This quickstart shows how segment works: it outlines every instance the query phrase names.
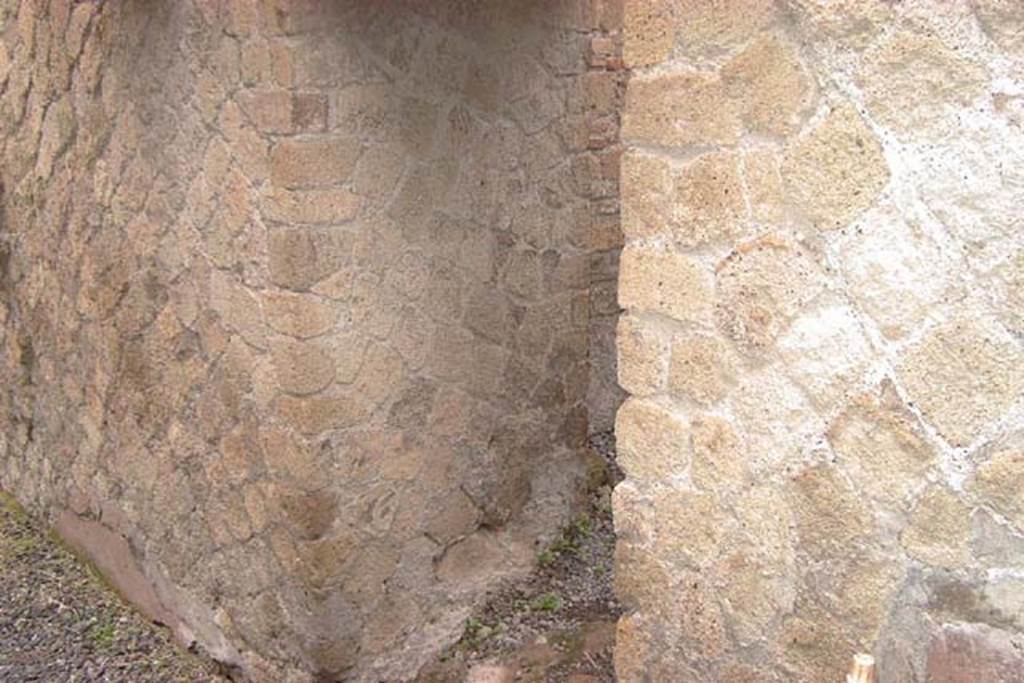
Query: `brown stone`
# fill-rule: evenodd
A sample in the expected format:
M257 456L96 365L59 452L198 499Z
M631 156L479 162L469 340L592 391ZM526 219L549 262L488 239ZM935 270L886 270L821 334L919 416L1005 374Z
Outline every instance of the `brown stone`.
M305 540L314 540L323 536L330 530L337 514L338 503L336 495L325 490L308 493L300 492L280 494L280 508L284 512L286 520L291 524L299 538Z
M263 206L263 215L265 219L278 222L303 223L327 223L334 224L347 222L355 218L360 207L359 197L346 188L338 188L303 190L287 190L275 187L265 196Z
M299 341L285 337L271 339L270 345L273 361L279 385L282 390L295 395L313 394L327 387L335 380L335 359L329 347L317 342Z
M935 628L932 632L928 645L926 661L926 679L938 683L972 683L976 681L1013 681L1024 668L1024 657L1021 652L1024 645L1018 635L981 624L948 623Z
M139 608L146 617L175 629L178 621L172 612L162 603L154 590L153 584L147 579L125 538L99 523L65 511L59 515L54 528L64 541L95 565L119 592Z
M287 395L278 396L274 401L274 407L280 419L307 435L313 436L329 430L352 427L364 421L369 417L372 407L367 405L359 396L347 391L337 390L333 392L324 392L310 397L299 397Z
M279 333L301 339L306 339L322 335L334 327L338 316L333 303L311 294L298 294L289 292L268 290L263 293L263 305L268 325Z
M338 136L325 136L282 140L273 147L270 157L271 182L278 188L322 187L342 184L347 180L361 153L361 146L358 141L348 137Z

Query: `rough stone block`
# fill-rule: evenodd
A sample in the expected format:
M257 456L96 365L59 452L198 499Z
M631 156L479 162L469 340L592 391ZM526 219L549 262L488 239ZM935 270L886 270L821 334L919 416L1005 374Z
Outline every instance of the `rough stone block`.
M663 482L685 477L691 456L689 429L685 421L663 406L648 400L628 399L619 410L616 419L616 431L619 463L632 479L649 482Z
M839 457L839 462L867 495L879 499L892 506L901 507L909 495L923 483L925 475L936 462L936 455L916 417L900 399L891 383L885 383L878 390L860 395L831 423L827 434L832 447Z
M936 326L904 352L899 362L898 372L909 397L948 442L957 447L967 446L994 420L1003 414L1024 390L1024 354L1019 343L996 322L987 316L955 318Z
M1024 433L1015 432L989 447L984 454L986 458L979 463L968 483L968 488L979 500L1010 520L1020 530L1024 530L1024 501L1021 497L1022 486L1024 486Z
M263 215L266 220L284 223L341 223L349 221L356 217L360 207L359 198L351 191L346 188L330 188L313 190L295 190L273 189L265 195L263 203Z
M620 318L616 334L618 347L618 376L620 386L626 391L634 395L643 396L659 393L664 386L668 368L669 344L666 333L659 330L655 322L625 315Z
M824 288L824 279L812 255L798 244L775 236L767 236L755 241L739 245L716 269L717 289L716 317L720 330L752 352L763 350L771 346L779 334L787 329L793 317Z
M813 91L811 81L802 64L795 47L776 35L768 35L755 40L723 67L722 77L730 96L739 102L740 115L748 131L762 135L787 136L797 131L802 117L810 105Z
M342 184L348 179L362 151L362 147L358 140L346 136L328 135L282 140L275 144L270 155L270 180L276 187L283 188L322 187Z
M831 230L845 227L874 202L889 180L889 170L877 138L853 107L845 102L836 105L812 128L793 141L787 150L783 162L782 173L787 189L812 226L820 230Z
M622 138L632 144L685 148L700 147L710 145L736 143L740 134L740 121L734 105L726 94L724 85L717 76L695 71L637 78L633 78L627 91L622 123Z
M746 205L737 156L731 153L708 153L700 156L679 170L675 178L675 185L672 197L672 236L679 245L687 247L725 241L739 233L741 223L746 217Z
M634 68L655 64L662 61L670 55L675 46L677 25L674 21L674 4L666 0L625 0L623 15L623 61L627 67Z
M911 557L928 564L945 568L955 568L963 566L969 560L968 547L970 528L970 508L953 492L947 489L932 486L919 497L911 511L908 525L900 534L900 541Z
M623 250L620 267L619 296L620 305L624 308L663 314L681 321L703 322L710 318L712 290L711 275L700 263L670 248L657 245L630 244Z
M721 339L705 335L690 335L674 339L671 349L671 358L669 368L669 388L674 395L684 397L706 406L721 400L735 383L735 377L739 370L738 361L728 343Z

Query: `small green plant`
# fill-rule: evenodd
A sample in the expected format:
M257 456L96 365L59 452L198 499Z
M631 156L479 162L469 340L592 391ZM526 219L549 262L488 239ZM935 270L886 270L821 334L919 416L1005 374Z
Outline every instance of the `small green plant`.
M591 532L590 520L585 516L580 516L575 523L574 526L575 535L580 539L590 538Z
M533 609L537 611L550 612L557 611L562 605L562 599L560 595L554 592L550 592L539 595L535 598L532 604Z
M486 640L504 628L503 624L490 625L476 618L469 618L466 622L464 632L460 642L465 647L472 649L476 649Z
M106 650L112 647L116 638L117 632L116 625L112 617L108 615L104 615L101 619L95 620L90 626L87 631L87 636L98 649Z
M549 567L555 563L559 556L565 555L570 556L575 556L579 554L584 540L590 537L592 530L590 519L582 515L564 528L560 536L553 541L547 548L539 554L537 560L540 567L545 568Z

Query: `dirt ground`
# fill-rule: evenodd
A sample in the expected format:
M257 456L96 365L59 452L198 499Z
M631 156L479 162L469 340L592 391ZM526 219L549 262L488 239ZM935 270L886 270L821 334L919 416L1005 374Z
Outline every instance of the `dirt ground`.
M420 673L418 683L504 683L514 681L529 683L602 683L615 681L612 663L616 620L621 612L613 591L614 533L611 510L611 488L622 478L615 464L614 436L604 433L591 439L591 449L604 460L606 472L604 483L593 492L587 509L563 530L562 536L538 557L538 569L526 580L501 587L467 622L462 639L442 654L438 661Z
M213 665L174 646L167 632L152 624L125 604L93 571L24 515L9 497L0 492L0 681L79 682L225 682Z

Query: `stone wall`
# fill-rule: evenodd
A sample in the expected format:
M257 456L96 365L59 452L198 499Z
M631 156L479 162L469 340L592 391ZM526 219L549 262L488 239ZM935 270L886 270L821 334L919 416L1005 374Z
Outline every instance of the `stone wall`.
M0 288L0 384L0 486L49 520L147 612L218 658L259 680L402 679L459 632L471 605L499 578L525 570L568 514L584 482L588 403L607 425L615 405L607 380L610 352L618 227L616 150L619 88L614 3L548 2L74 2L68 0L0 0Z
M617 415L620 461L628 477L615 494L618 590L629 611L618 629L617 670L621 681L839 681L855 651L875 653L882 681L1016 680L1022 669L1024 570L1024 348L1022 342L1024 159L1024 6L1017 2L882 2L630 0L625 10L624 57L632 72L623 113L622 212L625 238L620 277L619 374L630 397Z

